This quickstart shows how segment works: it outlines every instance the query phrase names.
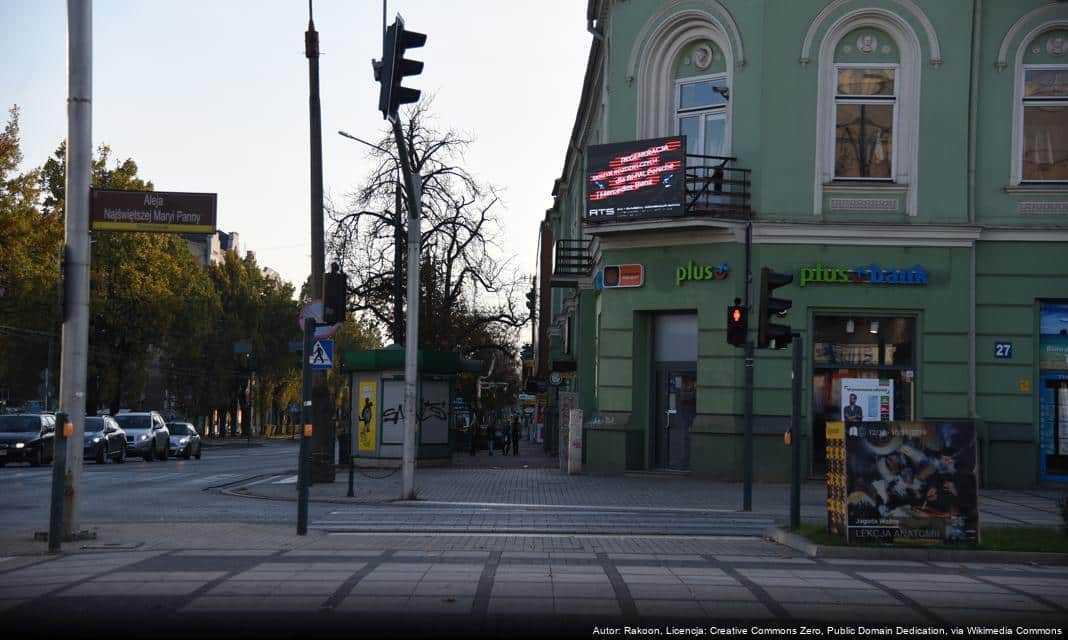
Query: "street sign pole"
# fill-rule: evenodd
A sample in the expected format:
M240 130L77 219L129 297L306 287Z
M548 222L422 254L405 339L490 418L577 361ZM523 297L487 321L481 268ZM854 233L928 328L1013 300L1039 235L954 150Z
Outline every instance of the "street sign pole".
M803 337L798 333L793 333L792 376L791 448L792 461L791 478L790 507L790 529L797 531L800 527L801 449L802 442L801 433L801 408L802 404L801 391Z
M298 465L298 498L297 535L306 535L307 531L309 472L310 462L310 443L312 435L312 419L313 413L312 398L313 372L310 362L310 357L316 325L315 319L308 315L304 320L304 348L302 352L302 405L300 427L300 445Z

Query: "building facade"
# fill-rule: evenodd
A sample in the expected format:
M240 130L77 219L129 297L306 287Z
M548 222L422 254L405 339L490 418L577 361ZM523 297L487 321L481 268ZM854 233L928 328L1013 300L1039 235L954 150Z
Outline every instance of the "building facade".
M824 424L842 418L850 394L861 397L863 410L882 419L969 421L978 429L981 477L988 486L1027 486L1046 481L1068 481L1068 2L1043 0L671 0L640 2L589 0L588 21L592 42L582 94L563 169L542 227L541 329L537 347L539 377L563 370L562 383L548 388L552 405L561 390L575 393L585 418L583 456L589 470L678 469L736 481L742 475L745 352L727 343L726 308L757 290L762 267L793 275L793 282L775 291L793 304L783 320L803 341L803 458L807 474L824 472ZM686 194L676 215L628 215L597 206L590 171L601 145L685 136ZM791 410L791 350L757 349L754 365L755 476L759 480L786 480L789 456L783 441ZM748 320L752 339L761 305L753 299ZM746 292L747 253L754 285Z

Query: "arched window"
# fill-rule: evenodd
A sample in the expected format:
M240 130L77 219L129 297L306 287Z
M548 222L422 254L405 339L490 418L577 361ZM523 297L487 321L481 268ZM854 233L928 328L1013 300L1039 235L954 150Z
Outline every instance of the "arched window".
M818 52L817 159L815 169L814 212L823 213L825 193L829 196L832 210L837 202L855 203L859 200L851 197L835 198L836 190L845 194L861 186L874 195L885 191L887 197L870 199L866 205L881 211L900 211L916 216L920 77L922 62L920 41L910 23L900 15L887 9L864 7L844 14L827 27L822 36ZM811 28L803 49L802 64L808 63L808 39L817 37L825 22L819 18ZM933 63L937 47L932 34L928 33Z
M676 66L674 99L675 103L675 133L687 136L687 154L698 156L724 156L729 154L727 107L729 92L724 56L713 41L700 40L692 43L681 52Z
M1017 183L1068 183L1068 29L1052 29L1042 32L1024 45L1017 68L1014 137L1018 142L1014 147L1015 175L1018 179Z

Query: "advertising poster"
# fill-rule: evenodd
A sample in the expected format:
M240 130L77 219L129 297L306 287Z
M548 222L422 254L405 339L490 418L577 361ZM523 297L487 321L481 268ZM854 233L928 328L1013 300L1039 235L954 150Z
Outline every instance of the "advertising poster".
M1039 363L1039 381L1037 389L1039 404L1040 475L1047 480L1068 481L1068 303L1042 303L1040 310Z
M624 288L641 287L644 282L644 272L642 264L625 264L621 265L607 265L602 268L602 288Z
M842 378L841 383L841 396L842 400L841 419L846 424L865 422L894 421L893 402L893 379L863 378Z
M600 145L592 145L587 148L586 214L588 221L595 222L624 218L645 218L679 216L685 214L685 144L683 136Z
M358 452L374 452L376 442L377 381L359 381L357 400L358 404L356 412Z
M845 423L847 540L852 543L889 543L900 542L951 543L979 541L976 468L976 440L974 424L962 422L901 422Z

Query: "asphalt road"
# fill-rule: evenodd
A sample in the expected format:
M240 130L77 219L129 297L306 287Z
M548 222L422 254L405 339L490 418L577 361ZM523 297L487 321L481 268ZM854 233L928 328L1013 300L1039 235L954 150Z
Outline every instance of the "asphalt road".
M251 448L237 447L205 448L202 459L145 462L139 458L128 458L125 464L108 463L101 465L85 462L81 487L80 513L82 525L122 522L241 522L282 523L295 520L296 504L289 502L242 499L222 494L211 489L231 484L253 482L260 476L290 472L296 469L298 447L293 442L279 442ZM8 465L0 469L0 527L23 527L30 522L39 523L40 530L47 530L52 472L51 467L36 468L23 465ZM310 504L309 518L322 516L329 510L325 506Z

